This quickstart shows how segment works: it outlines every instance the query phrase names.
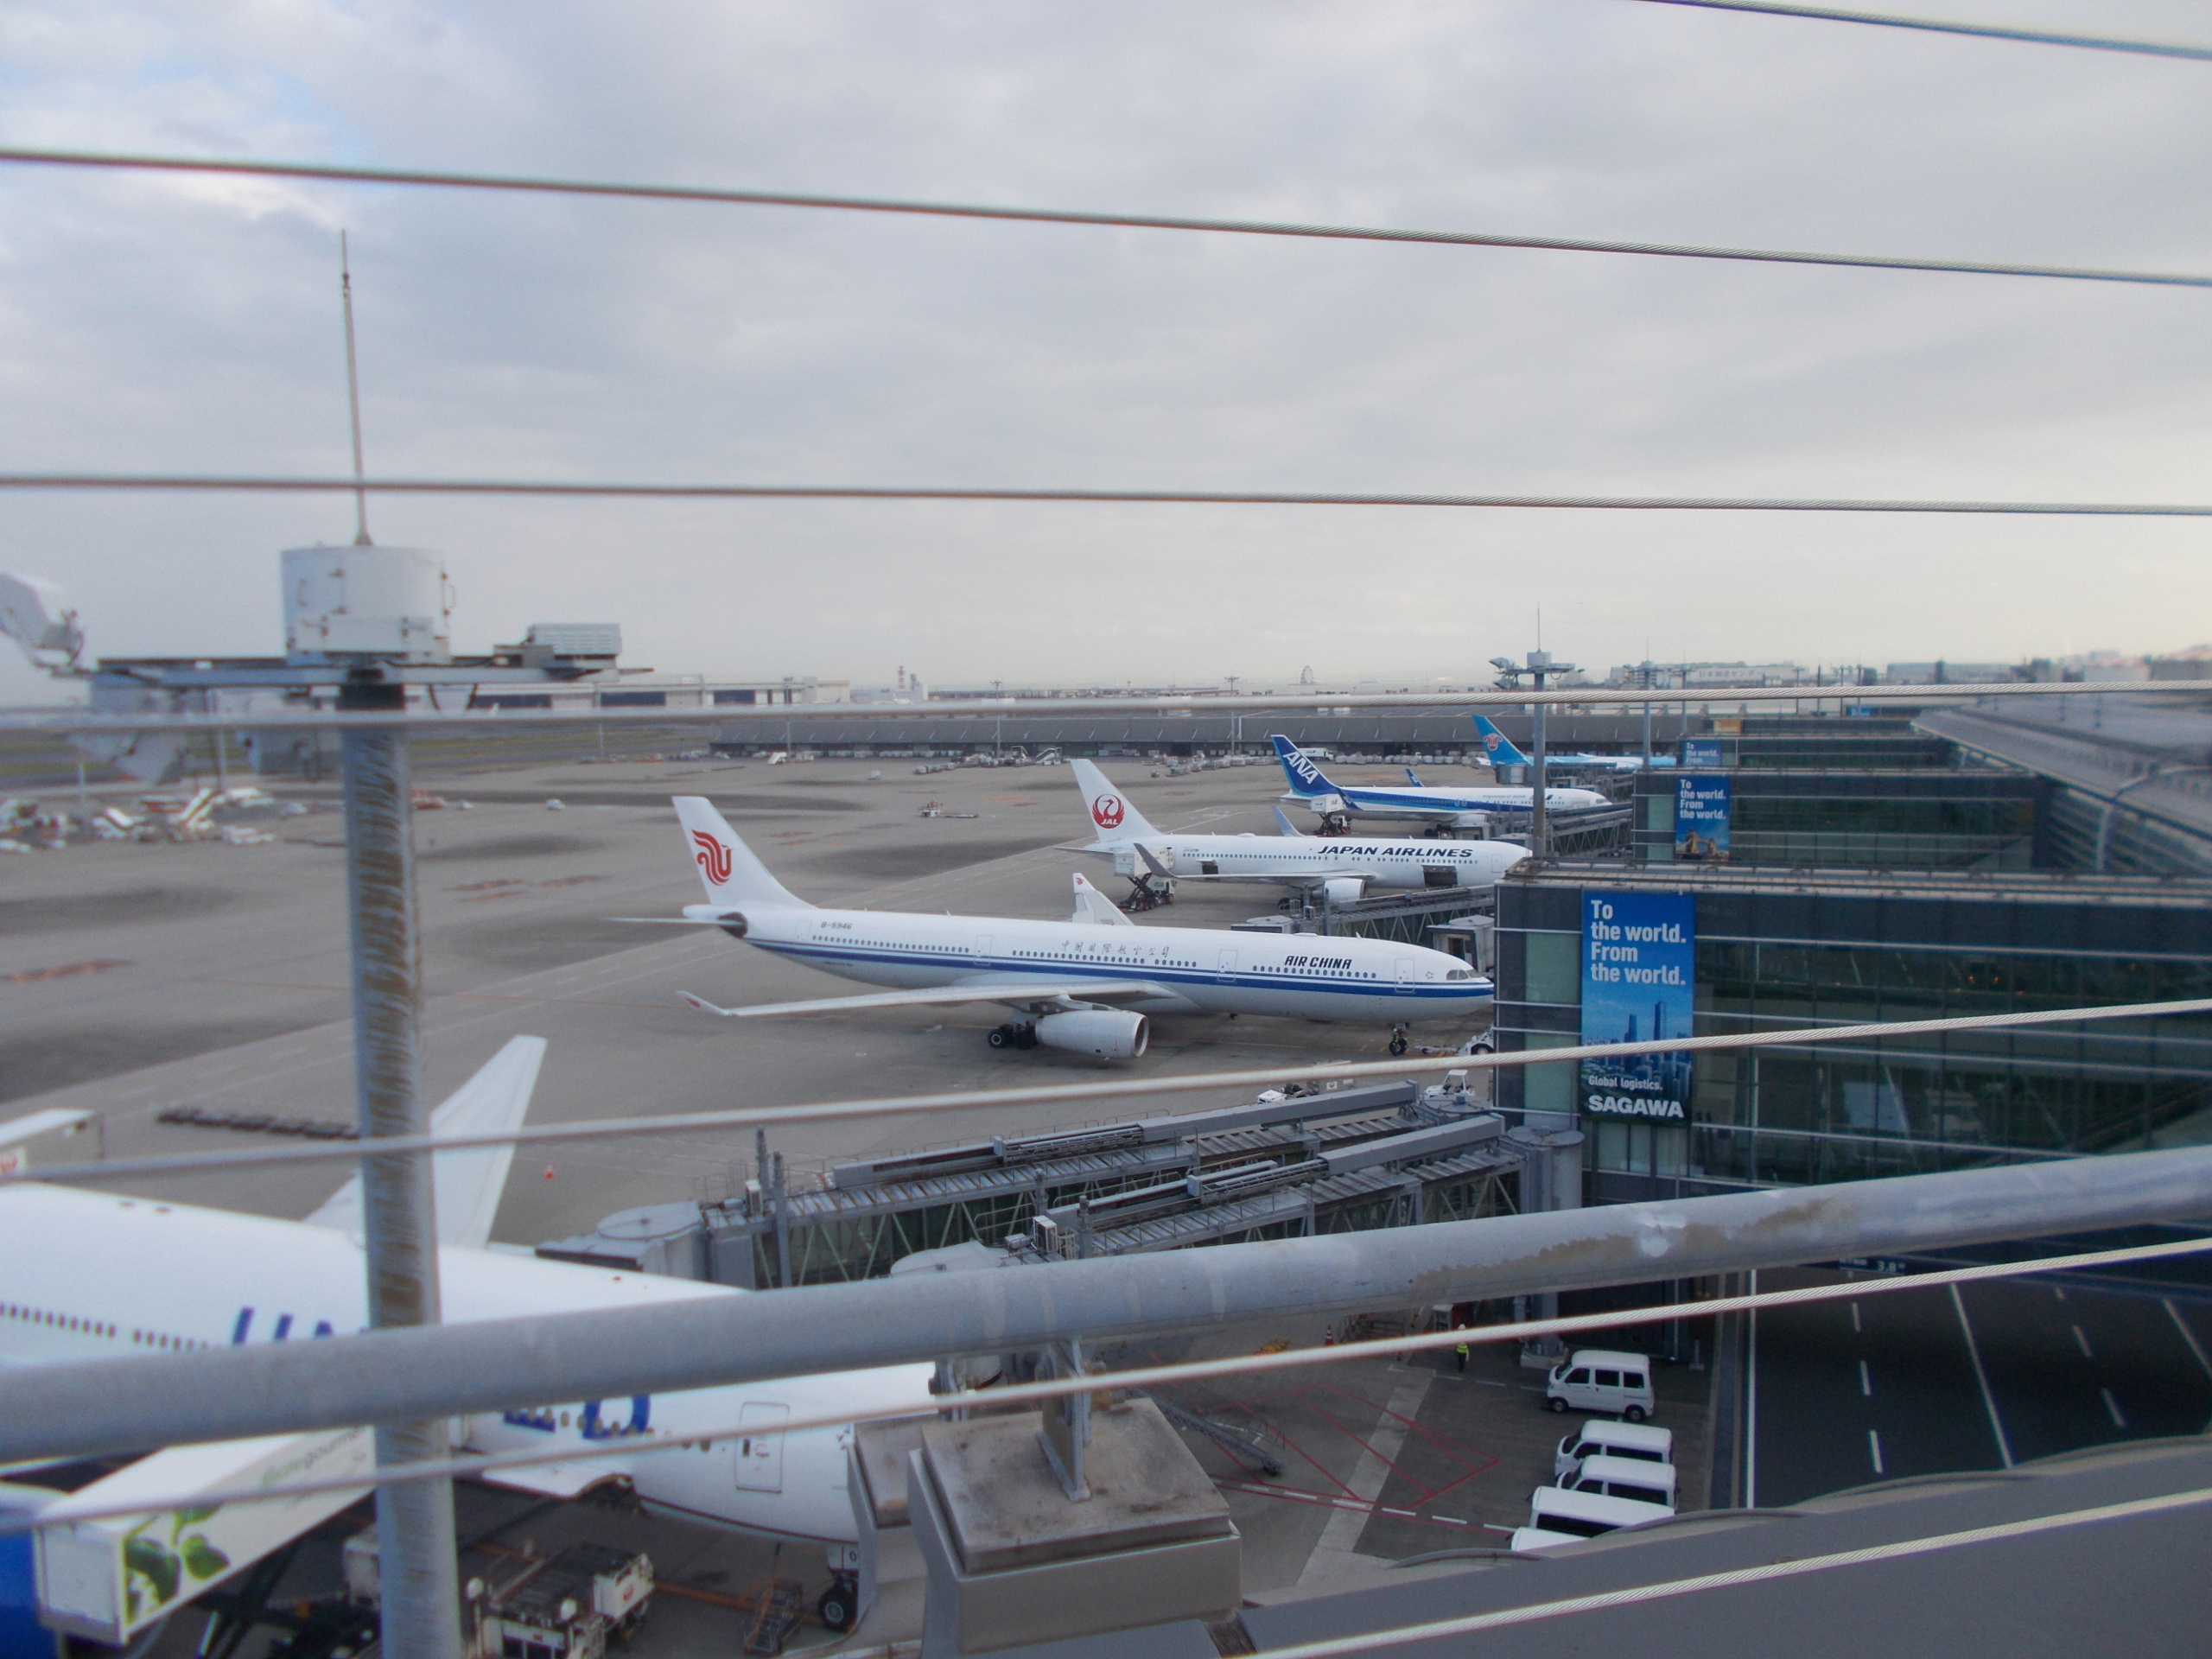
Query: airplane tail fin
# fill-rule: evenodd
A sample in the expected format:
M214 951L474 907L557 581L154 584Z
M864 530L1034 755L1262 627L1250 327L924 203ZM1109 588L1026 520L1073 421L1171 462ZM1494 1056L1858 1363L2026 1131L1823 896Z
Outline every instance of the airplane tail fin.
M1408 785L1416 788L1425 787L1411 766L1402 768Z
M1302 834L1283 811L1279 804L1271 808L1281 836L1295 838L1300 837Z
M720 811L704 797L672 797L688 849L699 869L710 903L798 909L812 907L782 887L726 822Z
M1486 757L1493 766L1529 766L1534 763L1485 716L1477 714L1473 717L1475 726L1481 739Z
M1073 875L1074 913L1071 919L1076 923L1128 927L1135 925L1112 901L1101 893L1079 872Z
M1099 767L1088 760L1077 759L1070 764L1086 804L1088 819L1103 845L1141 837L1150 837L1159 833L1140 811L1108 780Z
M1340 793L1313 762L1286 735L1271 734L1270 740L1294 793L1308 798Z
M547 1045L543 1038L518 1035L431 1114L430 1133L440 1139L506 1133L519 1129L524 1121ZM515 1151L512 1142L435 1154L432 1177L439 1243L457 1248L482 1249L488 1242ZM359 1234L364 1226L361 1179L358 1173L308 1218L308 1224Z

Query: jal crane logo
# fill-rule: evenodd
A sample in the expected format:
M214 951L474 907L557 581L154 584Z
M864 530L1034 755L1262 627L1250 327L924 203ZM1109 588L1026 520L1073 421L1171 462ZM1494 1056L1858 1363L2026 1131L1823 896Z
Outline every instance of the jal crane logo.
M1091 812L1095 822L1100 828L1109 830L1118 827L1123 822L1126 810L1123 801L1117 796L1110 793L1099 796L1091 803Z
M714 836L703 830L694 830L690 835L696 849L695 858L711 885L718 887L727 884L732 874L734 859L732 850Z

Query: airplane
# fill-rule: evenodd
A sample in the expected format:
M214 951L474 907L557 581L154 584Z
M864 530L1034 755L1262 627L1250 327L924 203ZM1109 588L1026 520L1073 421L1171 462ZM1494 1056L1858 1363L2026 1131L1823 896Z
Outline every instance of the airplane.
M1528 853L1516 842L1432 838L1361 839L1301 836L1279 806L1274 809L1279 836L1172 834L1157 830L1090 760L1071 763L1097 839L1075 850L1113 858L1116 873L1132 878L1135 889L1125 907L1145 910L1172 899L1175 880L1263 882L1325 893L1332 905L1358 900L1369 890L1488 887Z
M368 1325L359 1175L302 1222L28 1181L0 1188L0 1367L335 1336ZM552 1498L573 1498L607 1484L626 1484L647 1510L727 1529L822 1542L831 1555L832 1581L817 1610L834 1628L853 1621L858 1532L846 1489L848 1428L777 1433L784 1421L926 1399L931 1366L907 1365L595 1402L537 1404L462 1421L456 1444L476 1452L553 1450L635 1439L637 1455L485 1471L486 1483ZM8 1470L0 1508L34 1511L46 1524L34 1535L41 1603L64 1605L73 1632L119 1644L349 1504L359 1493L148 1516L139 1522L69 1522L71 1511L274 1478L272 1468L346 1476L374 1465L370 1431L352 1429L162 1449L68 1496L36 1486L36 1471ZM434 1154L434 1181L442 1318L448 1324L750 1294L724 1286L546 1260L488 1239L514 1151L511 1144ZM520 1126L545 1048L543 1039L518 1036L433 1115L434 1135L496 1134ZM686 1445L686 1435L758 1423L758 1433L737 1440ZM29 1562L0 1563L0 1580L28 1580ZM79 1605L104 1580L105 1607Z
M1136 926L1079 873L1073 876L1076 911L1069 921L817 908L783 888L705 798L685 797L673 802L710 902L686 906L679 925L712 925L765 950L845 977L900 988L866 995L724 1009L685 992L684 1001L706 1013L741 1019L897 1007L996 1003L1016 1010L1024 1020L996 1027L987 1039L994 1048L1043 1046L1109 1059L1135 1059L1147 1051L1152 1014L1245 1014L1389 1024L1393 1055L1406 1052L1408 1025L1469 1018L1488 1003L1493 985L1446 952L1384 940Z
M1573 769L1633 772L1643 770L1648 761L1641 755L1600 754L1587 753L1547 753L1547 766ZM1478 714L1473 716L1487 762L1493 766L1533 766L1534 761L1483 715ZM1648 762L1653 768L1672 766L1676 763L1673 755L1654 754Z
M1530 788L1492 785L1469 787L1426 787L1413 784L1403 787L1338 786L1286 736L1275 734L1270 740L1291 786L1287 798L1306 804L1330 827L1341 829L1355 816L1427 821L1440 829L1476 826L1492 812L1528 813L1533 803L1533 791ZM1612 805L1605 795L1584 788L1547 788L1544 803L1550 812L1570 812Z

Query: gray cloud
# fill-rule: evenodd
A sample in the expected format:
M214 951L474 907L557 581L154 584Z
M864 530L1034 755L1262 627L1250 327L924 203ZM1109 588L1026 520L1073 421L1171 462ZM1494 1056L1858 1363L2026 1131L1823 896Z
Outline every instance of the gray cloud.
M15 467L331 471L346 464L334 231L353 232L371 470L580 477L2212 499L2212 297L2198 292L1437 248L1392 247L16 170L0 175L0 435ZM0 12L8 140L1184 212L2212 270L2207 67L1586 0L1470 0L1459 5L1003 6L127 4L85 0ZM479 646L542 617L619 617L639 659L674 670L1065 680L1460 677L1533 635L1588 664L1641 656L1978 658L2112 645L2170 650L2212 632L2203 524L1165 508L389 501L372 505L378 537L445 549L461 588L460 636ZM344 501L0 499L0 561L65 582L109 652L273 650L277 548L351 533ZM2212 38L2203 5L2007 0L2008 21ZM0 696L38 688L10 667Z

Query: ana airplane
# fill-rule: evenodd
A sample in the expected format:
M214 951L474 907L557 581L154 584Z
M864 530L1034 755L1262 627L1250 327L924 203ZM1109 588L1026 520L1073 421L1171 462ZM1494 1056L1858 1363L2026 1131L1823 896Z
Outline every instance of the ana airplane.
M1300 836L1278 806L1274 811L1280 836L1171 834L1159 830L1087 760L1071 763L1096 839L1077 850L1113 858L1116 873L1131 878L1136 887L1128 907L1147 908L1171 897L1176 880L1261 882L1325 892L1331 904L1352 903L1371 888L1385 890L1491 887L1505 871L1527 857L1525 848L1515 842L1433 838L1367 839Z
M1491 766L1532 766L1535 762L1484 716L1478 714L1472 717L1483 744L1484 757ZM1579 753L1548 753L1546 766L1582 770L1640 771L1647 765L1643 756ZM1655 754L1648 763L1655 768L1674 766L1674 756Z
M28 1182L0 1188L0 1362L21 1364L329 1337L367 1325L359 1176L302 1223ZM777 1432L794 1412L808 1417L925 1398L930 1366L906 1366L600 1402L543 1405L463 1420L458 1444L482 1453L635 1442L635 1455L486 1472L488 1483L564 1499L609 1483L628 1484L647 1509L736 1529L820 1541L830 1548L834 1580L819 1611L835 1628L852 1622L857 1529L846 1491L845 1431ZM350 1475L374 1465L369 1431L342 1430L161 1450L67 1497L36 1487L36 1471L11 1471L0 1506L39 1514L35 1566L43 1616L76 1633L118 1644L353 1501L356 1494L71 1525L71 1511L300 1473ZM728 1287L550 1261L487 1243L513 1152L512 1145L435 1154L434 1169L442 1318L453 1323L741 1294ZM517 1037L434 1115L434 1134L496 1133L520 1126L545 1045L540 1038ZM686 1434L755 1424L750 1438L687 1446Z
M1414 784L1396 787L1339 786L1330 781L1316 765L1284 735L1275 734L1270 738L1290 785L1289 798L1305 804L1332 828L1341 828L1353 817L1425 820L1440 828L1473 827L1494 811L1528 813L1534 799L1531 788L1510 786L1427 787ZM1611 805L1606 797L1588 789L1547 788L1545 800L1548 811L1569 812Z
M724 1017L749 1018L890 1007L997 1003L1024 1017L991 1031L993 1047L1049 1047L1122 1060L1146 1052L1151 1014L1246 1014L1390 1025L1392 1053L1404 1053L1408 1025L1469 1018L1492 996L1492 984L1445 952L1384 940L1136 926L1078 873L1072 878L1077 909L1069 922L817 908L784 889L704 798L675 798L674 804L710 902L685 907L684 923L717 926L754 946L847 978L901 988L868 995L725 1009L686 994L692 1006Z

